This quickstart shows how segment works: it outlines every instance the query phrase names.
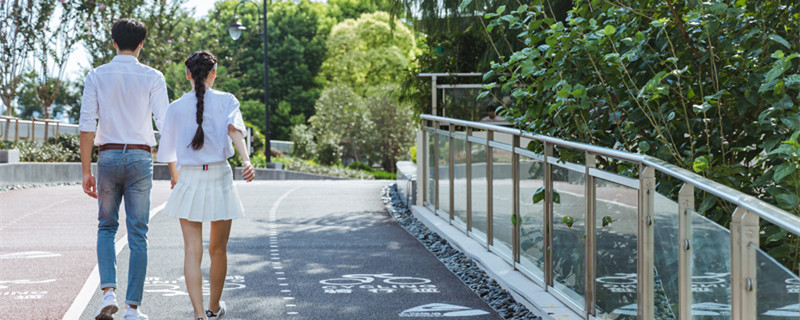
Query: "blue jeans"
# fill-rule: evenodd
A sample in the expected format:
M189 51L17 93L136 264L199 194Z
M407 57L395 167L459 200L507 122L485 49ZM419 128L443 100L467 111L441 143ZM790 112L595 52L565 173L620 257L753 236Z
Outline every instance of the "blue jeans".
M120 203L124 196L128 242L130 253L127 290L125 304L140 306L142 298L148 260L147 239L153 166L151 153L143 150L105 150L99 153L97 164L97 187L99 204L97 250L101 288L116 288L116 263L115 238L118 227Z

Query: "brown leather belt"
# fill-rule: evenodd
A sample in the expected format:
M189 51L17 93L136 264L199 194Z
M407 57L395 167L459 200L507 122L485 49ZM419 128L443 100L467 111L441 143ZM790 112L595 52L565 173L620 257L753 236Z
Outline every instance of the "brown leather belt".
M98 149L100 151L108 150L131 149L144 150L148 152L151 152L151 147L147 145L139 144L105 144L99 146Z

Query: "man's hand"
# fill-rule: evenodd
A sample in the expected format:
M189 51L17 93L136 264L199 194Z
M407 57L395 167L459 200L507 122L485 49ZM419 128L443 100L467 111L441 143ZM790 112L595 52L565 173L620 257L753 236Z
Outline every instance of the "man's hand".
M91 197L97 199L98 197L96 183L94 176L90 173L83 175L83 179L82 184L84 192Z
M248 161L244 161L243 164L242 175L242 179L248 182L250 182L254 179L255 175L255 170L251 163Z

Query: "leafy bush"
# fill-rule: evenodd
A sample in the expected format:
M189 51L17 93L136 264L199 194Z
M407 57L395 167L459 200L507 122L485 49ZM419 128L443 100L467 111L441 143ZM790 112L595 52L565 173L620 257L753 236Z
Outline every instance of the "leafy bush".
M316 158L317 150L317 146L314 140L314 134L308 126L304 124L299 124L292 127L290 135L290 139L294 144L292 153L294 156L306 159L312 159Z
M415 145L409 149L409 156L412 162L416 164L417 162L417 146Z
M56 137L49 138L47 143L50 144L59 145L65 149L69 151L66 161L73 162L80 162L80 137L77 135L71 135L63 134Z
M321 137L318 143L317 154L317 158L321 164L326 165L333 165L339 163L342 155L343 148L332 135L328 135Z
M80 140L78 136L74 135L60 135L57 137L50 137L46 143L40 143L32 141L20 141L16 142L8 141L4 141L0 142L0 149L17 149L20 153L20 161L25 162L80 162ZM96 156L93 152L93 159L96 160Z
M372 171L367 172L376 178L374 179L385 180L396 180L397 178L396 173L387 172L382 170L375 170L373 171Z
M347 168L357 170L368 171L372 171L373 169L372 167L367 164L357 161L355 161L350 163L347 167Z
M525 47L496 62L484 76L486 90L481 96L495 95L500 101L509 96L512 101L503 105L500 115L514 120L518 127L541 134L654 156L770 202L791 213L800 214L800 146L800 45L800 21L795 18L796 4L784 5L769 1L691 1L675 6L669 1L651 0L632 2L596 1L576 1L566 20L558 21L545 9L541 0L514 9L503 7L484 16L490 20L486 29L516 34ZM761 248L796 272L800 258L800 242L797 237L777 231L774 226L762 221ZM728 203L698 191L698 211L723 226L728 226L733 208ZM657 186L659 193L675 196L682 183L663 177ZM624 164L603 160L599 165L614 171L627 172ZM565 160L580 161L581 154L562 151L560 155Z
M294 158L285 157L273 158L274 162L279 162L284 165L284 169L289 170L310 173L331 176L344 178L368 180L374 179L373 175L358 170L354 170L337 166L326 166L317 164L312 161L306 161Z

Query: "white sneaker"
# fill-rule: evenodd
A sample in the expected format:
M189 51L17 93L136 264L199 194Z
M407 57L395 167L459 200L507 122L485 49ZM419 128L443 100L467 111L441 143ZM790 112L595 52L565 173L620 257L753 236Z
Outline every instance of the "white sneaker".
M103 299L101 305L98 309L95 316L95 320L113 320L113 314L117 312L119 308L117 304L116 297L114 290L109 290L103 295Z
M220 319L224 318L224 317L226 313L226 306L223 300L219 302L220 308L216 313L209 309L206 310L206 316L209 318L213 318Z
M134 309L129 307L126 311L124 317L125 320L149 320L149 317L137 309Z

